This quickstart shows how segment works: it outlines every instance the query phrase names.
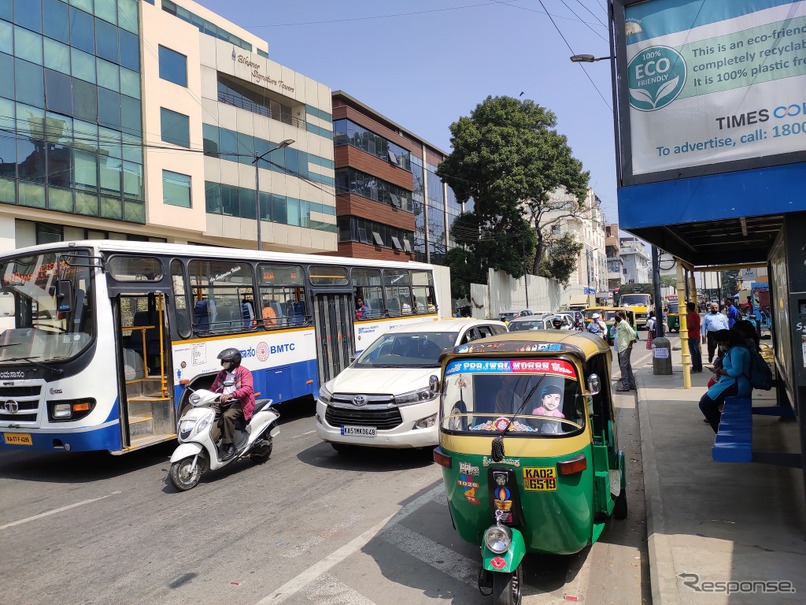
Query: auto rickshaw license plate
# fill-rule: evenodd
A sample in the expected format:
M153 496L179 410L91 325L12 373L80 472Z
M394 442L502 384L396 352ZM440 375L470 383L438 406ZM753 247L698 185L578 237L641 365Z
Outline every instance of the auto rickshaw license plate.
M556 467L528 467L523 469L523 486L526 491L556 491Z

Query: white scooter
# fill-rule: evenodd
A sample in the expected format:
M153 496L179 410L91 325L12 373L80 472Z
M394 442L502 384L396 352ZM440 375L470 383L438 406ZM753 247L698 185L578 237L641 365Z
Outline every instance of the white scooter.
M178 439L180 444L171 456L169 475L171 483L180 491L189 490L196 486L206 471L222 468L235 461L247 456L254 462L260 464L269 460L273 446L273 439L279 432L277 425L279 413L271 407L272 399L261 399L256 401L253 415L247 425L236 423L234 448L236 452L231 458L224 460L211 436L211 431L216 422L216 413L210 406L217 402L220 394L204 389L192 391L189 401L192 406L180 419L178 425Z

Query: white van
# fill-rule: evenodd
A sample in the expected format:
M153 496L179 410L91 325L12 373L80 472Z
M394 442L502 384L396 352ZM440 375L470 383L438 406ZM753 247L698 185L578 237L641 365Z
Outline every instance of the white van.
M438 441L437 423L438 395L430 392L429 379L439 368L439 355L447 348L508 331L505 324L495 320L453 319L409 324L391 329L368 346L354 362L321 388L317 402L316 427L318 436L340 452L350 445L393 448L415 448L435 446Z

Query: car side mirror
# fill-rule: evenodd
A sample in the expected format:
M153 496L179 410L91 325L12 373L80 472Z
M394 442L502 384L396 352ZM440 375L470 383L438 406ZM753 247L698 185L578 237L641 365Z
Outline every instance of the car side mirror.
M439 378L435 375L431 375L429 379L429 390L432 395L437 395L440 390Z

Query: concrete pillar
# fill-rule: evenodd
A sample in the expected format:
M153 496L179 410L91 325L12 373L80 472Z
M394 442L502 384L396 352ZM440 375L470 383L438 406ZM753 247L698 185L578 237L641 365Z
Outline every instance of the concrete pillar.
M672 375L671 350L671 345L669 339L664 336L654 338L652 347L653 363L653 375Z

